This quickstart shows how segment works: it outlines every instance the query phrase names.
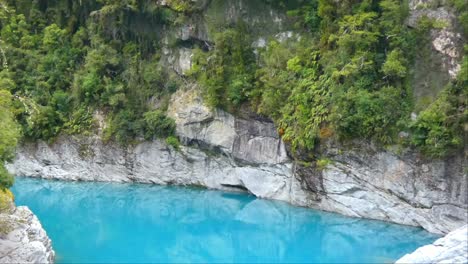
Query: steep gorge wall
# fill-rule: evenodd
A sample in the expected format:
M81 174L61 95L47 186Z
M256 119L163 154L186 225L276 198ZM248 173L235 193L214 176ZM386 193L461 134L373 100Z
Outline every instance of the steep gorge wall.
M15 161L7 167L17 176L25 176L67 180L132 182L163 184L196 185L223 190L248 191L258 197L285 201L292 204L336 212L351 216L375 219L422 227L434 233L447 233L461 226L468 220L467 205L467 181L462 157L458 157L443 161L424 161L415 154L408 153L401 156L362 143L359 147L327 146L331 162L322 170L312 170L307 174L297 172L302 165L293 162L287 155L285 148L272 123L262 120L238 118L220 110L212 112L204 104L196 88L185 92L180 91L174 97L168 112L176 119L178 135L186 144L178 151L160 141L144 142L124 148L112 143L104 143L97 137L61 137L51 144L43 142L25 143L18 151ZM316 187L312 182L320 182Z

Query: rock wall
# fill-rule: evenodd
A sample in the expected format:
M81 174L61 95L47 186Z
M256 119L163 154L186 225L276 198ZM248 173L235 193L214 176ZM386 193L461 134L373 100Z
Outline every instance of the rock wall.
M291 164L266 165L239 165L229 157L222 155L217 155L194 148L183 146L177 151L158 140L151 142L145 142L126 148L122 148L114 144L105 144L97 136L86 138L61 137L54 143L49 145L44 142L23 145L19 150L14 163L7 166L16 175L68 180L104 181L188 185L197 185L220 189L243 189L247 188L260 197L271 198L283 197L287 194L284 190L291 170ZM258 179L265 183L252 182ZM269 181L273 186L265 186ZM269 195L262 192L274 192Z
M396 264L411 263L459 263L461 264L468 263L468 226L464 226L450 233L444 237L434 242L433 244L421 247L414 252L406 255L397 261Z
M15 207L12 200L5 205L4 195L0 193L1 206L0 211L0 263L54 263L55 254L52 248L51 242L36 216L25 206Z
M206 107L196 89L175 93L168 112L176 121L178 134L184 144L178 151L160 141L144 142L124 148L112 143L103 143L98 136L86 137L61 136L52 144L41 142L23 144L18 150L15 162L6 166L15 175L68 180L135 182L162 184L197 185L221 190L246 191L262 198L282 200L297 205L341 213L349 216L369 218L422 227L433 233L447 233L463 225L468 219L466 161L459 157L443 161L425 161L414 154L397 155L392 152L375 148L365 143L351 146L329 145L324 147L331 162L322 170L312 170L299 163L295 164L288 156L284 145L272 123L264 120L235 117L220 110L212 111Z
M325 146L324 155L330 158L330 164L323 170L322 174L308 175L310 177L320 178L321 185L313 188L318 193L317 206L322 209L341 213L352 216L369 218L400 223L408 225L421 226L434 233L446 233L459 227L468 221L468 193L466 169L466 162L462 154L445 160L426 160L411 151L398 155L391 151L376 148L366 143L355 143L351 146L331 145Z

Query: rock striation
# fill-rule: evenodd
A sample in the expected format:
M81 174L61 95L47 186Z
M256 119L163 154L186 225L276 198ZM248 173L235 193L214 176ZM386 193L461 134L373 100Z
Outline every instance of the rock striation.
M396 262L397 264L416 263L461 263L468 263L468 226L465 226L458 229L439 239L430 245L424 246L411 253L404 256Z
M55 254L52 248L51 242L36 216L25 206L15 207L12 201L6 209L2 207L0 214L0 263L54 263Z
M441 234L449 232L459 227L467 222L468 216L467 204L468 196L467 177L465 167L466 161L461 155L445 160L425 160L417 154L410 151L406 153L398 155L391 151L376 148L367 143L356 143L352 146L330 145L324 147L325 155L330 158L330 164L319 174L305 176L311 186L307 178L314 177L320 184L311 188L320 194L317 203L319 208L352 216L369 218L400 223L405 225L420 226L431 232Z

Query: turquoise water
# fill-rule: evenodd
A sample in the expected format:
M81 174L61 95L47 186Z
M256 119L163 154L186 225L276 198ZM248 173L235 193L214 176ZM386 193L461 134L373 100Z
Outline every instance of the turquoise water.
M27 205L38 216L53 242L59 263L80 262L169 262L173 263L190 262L279 262L374 263L391 262L422 245L433 242L437 237L420 229L375 221L355 219L308 209L290 206L286 203L257 199L253 196L192 188L170 187L147 185L99 183L77 183L17 178L13 190L18 205Z

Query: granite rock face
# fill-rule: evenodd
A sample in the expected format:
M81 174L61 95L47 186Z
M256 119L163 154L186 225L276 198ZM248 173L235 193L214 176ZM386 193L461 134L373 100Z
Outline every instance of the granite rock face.
M0 263L54 263L55 254L52 248L51 242L36 216L26 207L21 206L12 209L10 212L5 212L0 214L0 220L2 228L2 232L0 235Z
M468 263L468 226L465 226L458 229L439 239L432 244L418 248L415 252L406 255L397 261L396 264L413 263L461 263L459 264Z

